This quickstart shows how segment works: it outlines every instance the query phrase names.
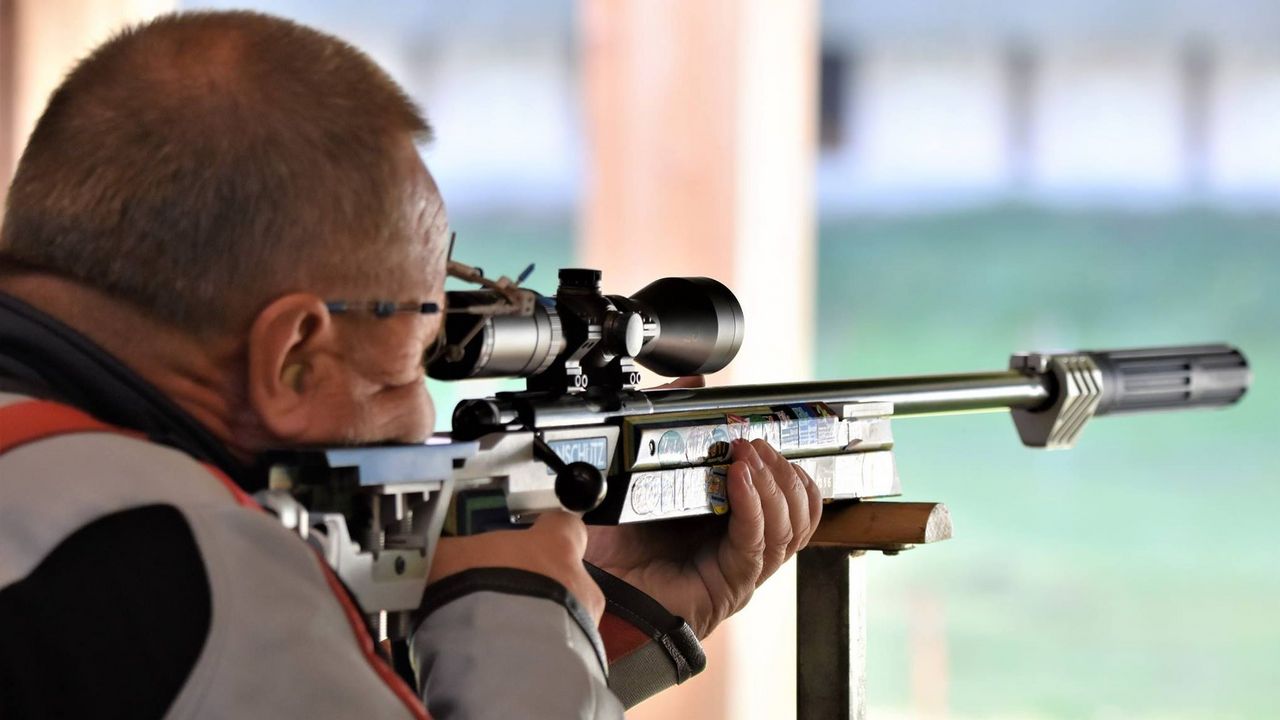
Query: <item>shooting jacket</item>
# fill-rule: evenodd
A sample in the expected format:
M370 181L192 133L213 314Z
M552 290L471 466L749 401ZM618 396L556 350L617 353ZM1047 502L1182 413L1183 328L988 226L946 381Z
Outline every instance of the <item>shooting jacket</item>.
M616 718L628 706L701 670L706 661L689 627L643 593L598 569L590 568L607 595L608 614L597 629L563 586L543 576L512 569L482 569L461 573L429 586L408 654L415 668L393 668L378 651L356 603L316 552L255 503L249 495L265 486L264 474L242 466L199 424L124 365L69 327L11 297L0 293L0 717L427 717L422 698L435 718Z

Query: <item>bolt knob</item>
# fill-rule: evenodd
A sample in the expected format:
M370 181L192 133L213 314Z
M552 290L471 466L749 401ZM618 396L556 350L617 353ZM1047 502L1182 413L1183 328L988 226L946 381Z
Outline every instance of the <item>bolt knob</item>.
M603 476L599 469L586 462L577 461L568 464L557 472L555 484L555 493L563 508L573 512L587 512L597 507L604 499L606 487Z

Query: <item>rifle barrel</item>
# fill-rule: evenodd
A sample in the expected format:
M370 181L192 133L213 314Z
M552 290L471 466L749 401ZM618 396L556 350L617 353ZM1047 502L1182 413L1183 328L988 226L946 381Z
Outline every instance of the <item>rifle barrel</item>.
M691 390L655 390L646 392L655 412L711 411L724 408L822 402L833 405L863 402L888 402L894 405L893 416L999 411L1012 408L1035 410L1051 401L1050 381L1042 375L1009 370L1005 371L924 376L863 379L703 388Z
M1052 354L1030 353L1013 355L1009 370L987 372L663 390L585 393L550 397L545 393L501 393L494 398L460 402L454 413L454 434L469 438L518 421L526 427L549 427L599 423L605 418L665 413L710 412L740 408L821 402L834 405L868 402L892 402L894 417L1010 410L1053 411L1047 418L1051 429L1062 411L1068 414L1075 430L1089 417L1120 413L1224 406L1238 402L1252 381L1248 363L1238 349L1223 344ZM1068 402L1073 397L1092 398L1086 405ZM1040 447L1041 439L1023 440ZM1060 385L1069 394L1059 399Z
M833 405L863 402L892 402L895 416L999 411L1012 408L1037 409L1052 402L1052 377L1042 374L1012 370L975 373L734 386L688 389L634 391L618 394L605 401L588 394L550 398L519 393L501 394L493 398L463 401L455 410L453 421L455 437L476 437L495 426L513 423L520 419L529 427L557 427L597 423L606 417L637 416L657 413L710 412L739 408L820 402Z

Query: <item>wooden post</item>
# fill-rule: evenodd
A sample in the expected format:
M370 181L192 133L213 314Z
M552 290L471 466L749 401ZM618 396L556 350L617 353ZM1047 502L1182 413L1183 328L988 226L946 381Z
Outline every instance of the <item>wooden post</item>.
M728 282L743 305L748 327L743 348L726 376L739 383L804 378L810 374L814 283L813 193L816 141L817 6L813 0L779 3L768 0L646 1L581 0L584 104L588 144L579 251L583 265L603 269L606 290L629 293L661 275L702 274Z
M174 8L176 0L0 0L0 203L6 193L13 172L30 133L43 110L50 94L76 62L91 50L127 24L144 20Z
M17 151L15 141L15 105L16 91L15 87L17 54L16 49L16 0L0 0L0 219L3 219L3 203L16 161Z
M863 720L866 716L867 605L866 552L875 549L891 555L918 545L950 539L952 527L948 510L943 504L864 501L832 507L825 515L809 547L799 553L797 593L797 717L830 720Z
M863 720L866 716L866 558L864 552L834 547L807 548L798 555L797 612L797 718L822 718L826 720Z
M761 382L805 379L811 372L814 271L813 191L816 148L818 7L816 0L579 0L587 151L579 253L581 264L603 270L602 288L611 293L630 293L662 275L707 275L727 283L742 303L746 320L745 345L729 370L711 382ZM709 669L687 685L649 700L628 715L637 719L676 717L766 719L790 716L794 707L794 628L777 620L794 615L794 562L761 587L746 610L712 635L708 643ZM767 634L753 630L768 624Z

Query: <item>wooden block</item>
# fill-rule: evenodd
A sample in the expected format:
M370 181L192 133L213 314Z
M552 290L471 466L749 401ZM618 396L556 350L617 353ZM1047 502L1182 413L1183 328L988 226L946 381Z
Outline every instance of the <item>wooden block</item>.
M833 504L826 507L819 527L810 542L810 547L838 547L853 550L878 550L894 552L917 545L942 541L952 537L952 525L948 509L941 503L875 501L855 501L847 504Z

